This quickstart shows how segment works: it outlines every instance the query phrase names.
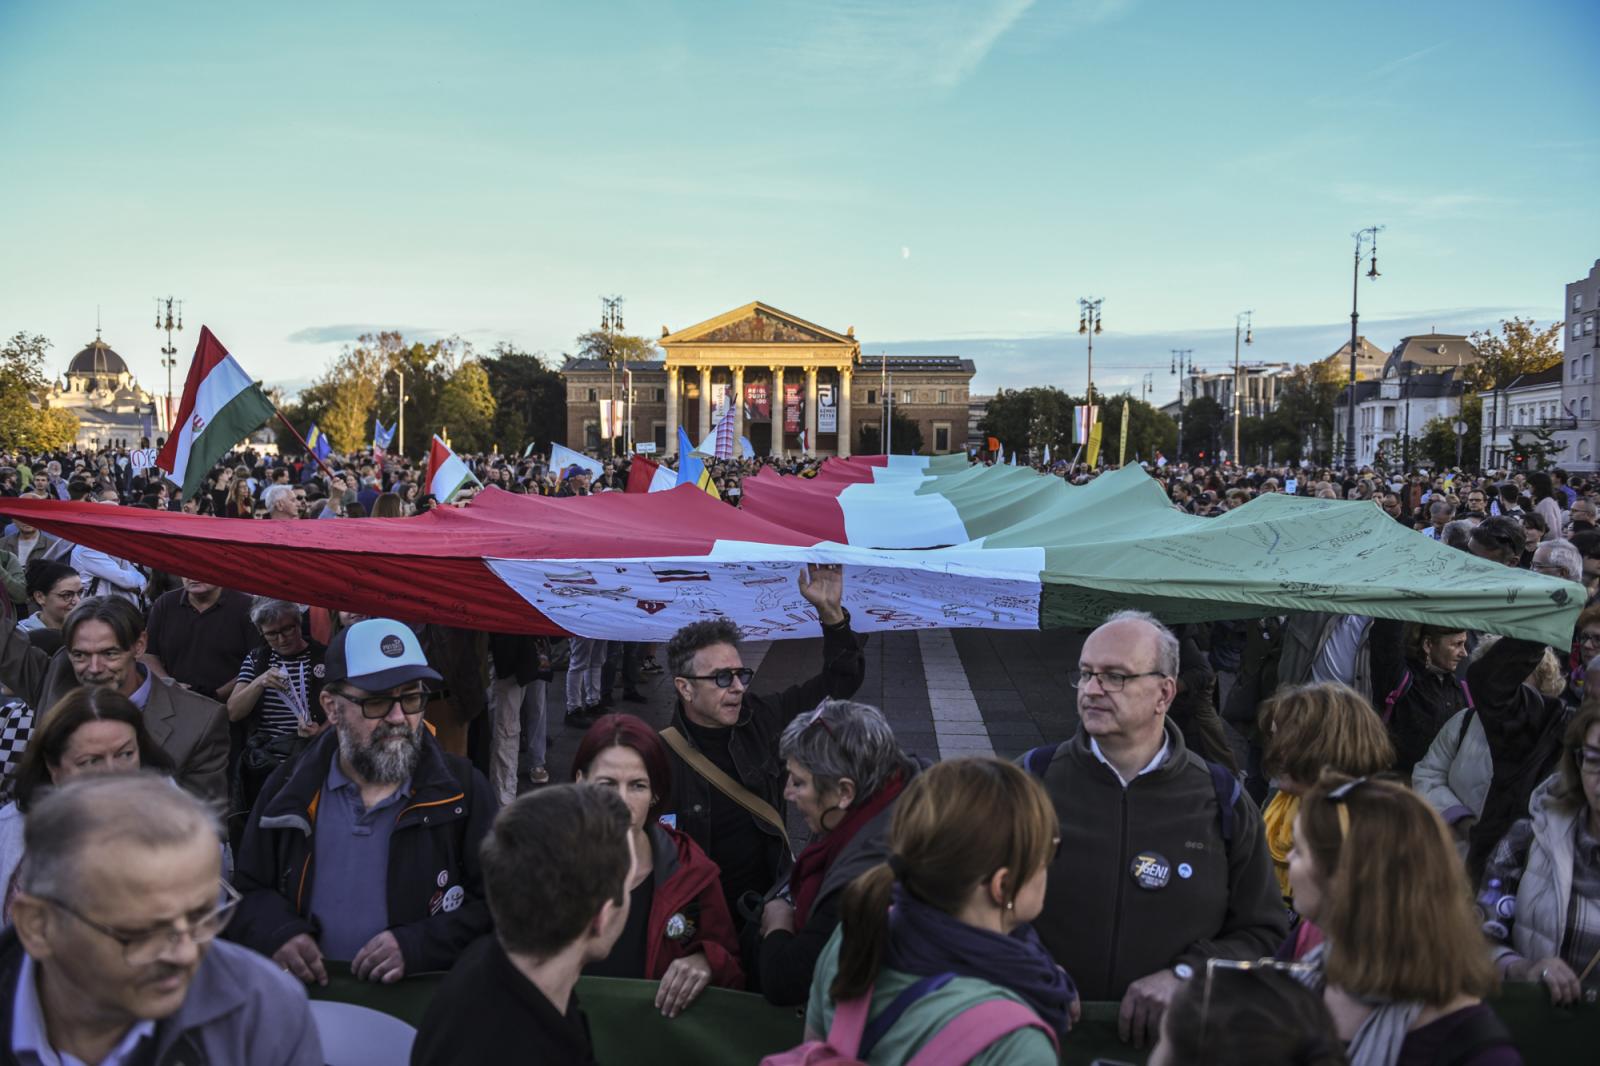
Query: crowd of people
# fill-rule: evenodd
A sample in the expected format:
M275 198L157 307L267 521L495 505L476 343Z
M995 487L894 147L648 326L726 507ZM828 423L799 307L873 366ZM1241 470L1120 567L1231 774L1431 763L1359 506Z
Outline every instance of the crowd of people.
M836 567L806 567L798 588L821 622L820 657L801 684L758 692L734 621L695 622L662 645L478 633L265 598L151 570L12 521L0 543L3 798L0 814L0 1045L19 1063L179 1062L321 1063L305 992L337 973L380 985L447 970L417 1036L412 1062L594 1061L593 1041L575 989L582 974L647 980L669 1025L713 987L751 991L803 1014L794 1039L870 1062L1055 1063L1086 1000L1118 1003L1118 1035L1154 1062L1501 1066L1522 1061L1491 1003L1503 982L1538 984L1556 1006L1594 1002L1600 990L1600 700L1587 692L1600 663L1600 605L1584 608L1568 646L1357 616L1316 613L1173 627L1137 610L1117 612L1085 636L1077 662L1057 664L1074 687L1076 729L1010 763L988 757L929 762L906 752L880 709L855 701L867 664ZM1557 472L1499 475L1206 468L1151 468L1176 508L1217 515L1268 492L1368 501L1425 537L1486 563L1600 585L1595 485ZM25 495L266 520L401 518L434 508L422 469L394 457L313 463L234 454L191 500L112 455L0 456L0 495ZM599 477L527 456L465 456L485 487L577 497L626 486L628 462L607 460ZM674 706L663 727L618 709L656 672L668 678ZM806 477L813 461L742 460L713 465L725 501L764 464ZM577 738L571 766L548 765L553 728ZM566 699L560 723L546 712L550 686ZM1060 463L1046 471L1077 483L1087 473Z

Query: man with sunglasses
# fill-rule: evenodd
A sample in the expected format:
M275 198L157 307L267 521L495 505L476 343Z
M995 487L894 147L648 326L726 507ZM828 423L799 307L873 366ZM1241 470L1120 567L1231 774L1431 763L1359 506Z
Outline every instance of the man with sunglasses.
M249 1066L317 1066L325 1060L304 991L260 955L216 939L234 913L239 897L221 878L219 827L215 817L202 803L153 774L77 778L33 805L26 826L26 860L19 874L11 927L0 934L0 1060L25 1066L65 1063L225 1063Z
M445 753L422 722L429 695L426 682L439 682L411 628L391 619L366 619L336 633L327 649L320 703L330 725L310 748L272 773L253 807L239 853L234 884L244 896L229 936L267 955L299 980L327 984L326 959L349 962L357 979L390 983L414 972L448 970L465 947L491 927L482 887L479 846L497 810L488 782L466 759Z
M748 917L737 905L747 892L762 896L777 880L789 853L783 828L785 769L776 751L784 727L800 712L812 710L825 698L848 699L859 689L866 669L860 640L850 629L848 614L842 606L843 574L836 566L807 565L798 576L799 593L816 609L822 632L822 670L810 679L776 694L756 695L748 690L754 672L744 666L738 647L739 629L728 619L697 622L679 629L667 646L668 667L679 699L670 729L663 733L672 755L673 804L677 827L694 839L721 868L723 889L736 923Z

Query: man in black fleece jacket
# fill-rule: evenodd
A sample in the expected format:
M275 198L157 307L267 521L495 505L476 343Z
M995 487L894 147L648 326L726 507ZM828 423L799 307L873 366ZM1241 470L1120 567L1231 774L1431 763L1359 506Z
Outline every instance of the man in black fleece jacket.
M1182 981L1203 973L1207 958L1253 959L1272 954L1288 931L1257 807L1224 769L1214 767L1186 748L1181 732L1165 718L1176 692L1180 645L1171 632L1143 612L1124 611L1114 615L1091 634L1083 648L1075 678L1080 725L1078 733L1051 752L1041 776L1061 821L1061 847L1050 871L1043 911L1034 924L1048 949L1074 979L1084 1000L1121 999L1119 1033L1140 1047L1154 1043L1162 1013ZM1037 774L1043 764L1031 752L1024 765Z

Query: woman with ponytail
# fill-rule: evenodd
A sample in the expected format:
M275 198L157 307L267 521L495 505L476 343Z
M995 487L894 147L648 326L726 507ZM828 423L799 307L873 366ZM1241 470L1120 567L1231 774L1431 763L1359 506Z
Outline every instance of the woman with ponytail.
M1029 923L1042 909L1048 869L1059 840L1057 814L1041 786L1024 771L993 757L942 761L910 782L896 807L889 834L890 858L859 876L844 892L840 926L818 960L806 1017L807 1034L829 1033L837 1006L869 997L866 1032L856 1056L874 1066L901 1066L940 1038L940 1030L967 1010L997 999L1023 1005L1023 1022L998 1036L969 1061L976 1064L1056 1064L1058 1042L1078 1015L1077 993L1069 976L1051 959Z

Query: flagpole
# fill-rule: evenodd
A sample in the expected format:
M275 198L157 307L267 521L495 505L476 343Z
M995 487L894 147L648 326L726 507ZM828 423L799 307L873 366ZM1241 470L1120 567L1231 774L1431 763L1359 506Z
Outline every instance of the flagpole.
M334 472L309 444L298 430L274 404L273 409L277 416L289 429L311 457L315 459L322 468L330 477L334 476Z

